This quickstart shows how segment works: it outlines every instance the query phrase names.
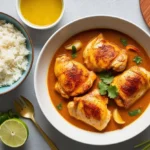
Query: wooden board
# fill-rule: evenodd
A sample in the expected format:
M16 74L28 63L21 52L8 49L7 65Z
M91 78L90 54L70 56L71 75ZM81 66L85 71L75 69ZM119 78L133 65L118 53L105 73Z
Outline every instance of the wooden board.
M145 21L150 28L150 0L140 0L140 3L141 11L145 20Z

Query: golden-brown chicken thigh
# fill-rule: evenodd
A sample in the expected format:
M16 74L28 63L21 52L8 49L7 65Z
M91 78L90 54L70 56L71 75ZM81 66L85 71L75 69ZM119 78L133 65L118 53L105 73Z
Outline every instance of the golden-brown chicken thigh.
M88 43L88 44L84 50L83 54L84 62L88 69L89 69L96 72L100 72L104 70L107 70L112 69L118 72L119 72L123 71L126 67L128 57L125 50L110 42L104 39L103 35L101 34L98 35L98 36Z
M111 113L110 112L107 108L108 98L99 94L99 90L96 89L91 92L83 96L79 97L75 97L74 99L75 100L68 103L68 108L69 114L73 117L86 123L92 126L98 130L100 131L104 129L107 125L109 122L111 117Z
M118 106L128 108L134 103L141 97L145 94L145 93L150 87L150 72L141 67L135 66L133 66L120 75L114 78L112 85L115 85L117 87L119 94L119 95L115 100Z
M96 78L95 72L89 71L81 64L75 61L70 59L69 57L65 55L62 55L57 58L56 59L54 70L56 76L58 80L55 85L55 90L61 94L62 96L63 97L68 99L71 96L76 96L80 94L82 94L86 92L92 87L93 83Z

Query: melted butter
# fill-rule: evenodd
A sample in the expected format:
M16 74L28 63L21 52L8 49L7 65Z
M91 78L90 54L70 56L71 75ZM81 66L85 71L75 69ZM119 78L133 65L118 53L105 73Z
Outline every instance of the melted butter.
M20 5L21 12L25 19L32 23L33 24L41 26L49 25L52 24L57 21L57 20L61 14L63 5L62 2L62 0L21 0Z

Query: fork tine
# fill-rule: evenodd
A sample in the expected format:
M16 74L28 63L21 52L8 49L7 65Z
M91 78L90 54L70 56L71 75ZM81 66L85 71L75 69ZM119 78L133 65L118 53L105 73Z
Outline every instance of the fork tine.
M20 100L21 98L26 104L26 105L31 107L32 106L33 107L31 103L28 99L23 96L20 96Z
M14 103L15 105L21 109L22 109L22 105L18 102L20 101L15 100Z
M19 97L19 103L20 103L22 107L26 107L26 104L24 100Z
M20 94L20 98L22 98L23 100L30 101L28 99L21 95Z
M15 108L18 113L21 112L22 108L22 107L18 101L16 100L15 99L14 104Z

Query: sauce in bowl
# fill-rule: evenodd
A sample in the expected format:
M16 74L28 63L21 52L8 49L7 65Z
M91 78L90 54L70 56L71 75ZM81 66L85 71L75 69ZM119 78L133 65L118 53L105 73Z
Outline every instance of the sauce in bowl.
M99 132L99 131L92 127L70 116L68 110L67 106L69 101L73 100L73 97L68 100L62 97L61 96L58 92L56 92L54 88L57 81L57 79L54 73L54 67L57 56L58 57L65 54L74 60L82 64L84 64L83 57L83 52L86 46L90 40L97 36L101 33L104 35L105 39L117 45L122 48L125 48L120 39L123 38L127 40L129 45L133 45L137 47L139 50L139 56L143 59L142 63L137 66L139 66L144 68L149 71L150 71L150 67L149 63L150 59L143 47L142 47L133 39L127 35L124 34L114 30L106 29L93 29L95 30L90 30L82 32L76 35L75 35L69 39L58 49L53 58L49 68L48 74L48 78L47 82L48 86L49 94L54 105L54 106L63 118L64 118L70 123L74 125L79 128L89 131L95 132ZM123 119L126 123L122 125L117 124L112 117L108 125L103 132L113 131L116 130L121 129L125 127L133 122L141 116L149 105L150 101L149 99L150 95L150 92L148 91L133 105L128 109L124 109L120 107L118 107L115 103L113 99L109 100L108 108L112 113L113 115L113 111L117 108L119 112ZM72 53L64 48L66 47L65 46L70 44L72 42L78 40L82 42L83 46L81 50L77 52L77 57L73 58L72 57ZM129 57L127 66L126 70L132 67L132 66L136 66L136 64L133 60L136 55L137 57L137 54L133 51L128 50L127 53ZM131 116L128 114L134 110L137 110L139 107L142 111L143 112L138 115L134 116ZM98 77L96 81L90 91L97 88L99 80L99 77ZM99 76L98 74L96 75Z
M60 16L62 12L63 6L62 0L21 0L20 3L20 9L23 16L26 20L33 24L40 26L45 26L50 25L56 22Z

